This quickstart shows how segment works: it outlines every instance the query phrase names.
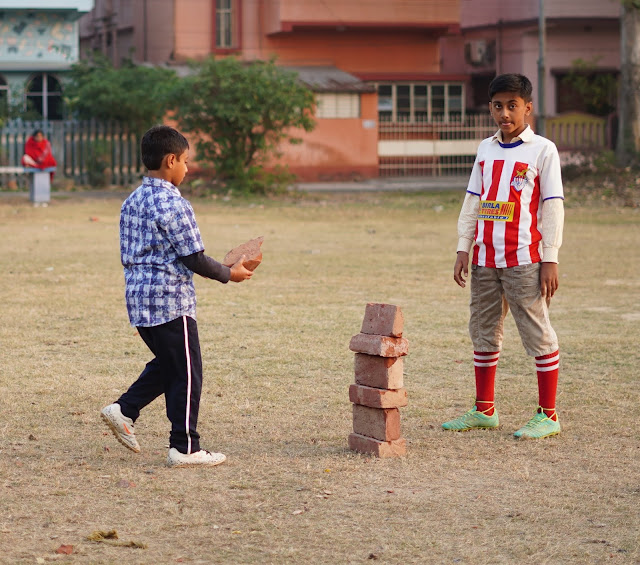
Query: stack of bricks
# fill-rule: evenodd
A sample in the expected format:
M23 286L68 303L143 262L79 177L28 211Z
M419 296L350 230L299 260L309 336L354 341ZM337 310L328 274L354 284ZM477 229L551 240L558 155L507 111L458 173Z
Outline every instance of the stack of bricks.
M399 408L407 405L407 393L403 385L403 358L408 352L408 341L402 337L404 319L401 309L394 305L369 303L366 307L361 333L352 338L349 347L355 354L355 384L350 385L349 397L353 405L353 432L349 436L349 449L363 453L372 454L378 457L394 457L406 455L406 440L401 437Z

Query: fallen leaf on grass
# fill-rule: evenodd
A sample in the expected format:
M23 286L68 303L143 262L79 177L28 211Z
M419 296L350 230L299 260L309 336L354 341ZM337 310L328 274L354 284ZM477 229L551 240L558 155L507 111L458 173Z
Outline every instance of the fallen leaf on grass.
M121 479L117 484L118 487L125 488L132 488L136 486L135 483L132 482L125 479Z
M33 441L37 441L37 437L35 435L31 434L28 437L29 440Z
M62 544L64 545L59 546L57 550L56 551L57 554L64 554L69 555L73 553L73 545L66 545Z
M294 515L299 515L303 513L305 511L303 510L296 510L291 513Z
M130 547L142 549L147 549L147 544L134 541L118 541L118 535L116 530L111 530L109 531L94 531L93 533L86 537L87 540L99 543L104 543L115 546L124 547Z

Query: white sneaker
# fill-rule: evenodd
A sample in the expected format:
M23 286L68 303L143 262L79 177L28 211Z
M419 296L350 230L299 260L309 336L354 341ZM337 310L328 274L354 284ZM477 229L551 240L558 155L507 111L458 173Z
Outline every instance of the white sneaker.
M101 411L101 416L104 421L112 431L119 442L129 449L137 453L140 453L140 447L134 433L134 427L132 419L126 417L122 414L120 405L116 403L104 407Z
M168 453L167 464L171 467L175 467L196 466L200 465L205 466L215 466L221 464L226 460L226 456L221 453L214 453L204 450L189 454L184 454L180 452L175 448L171 448Z

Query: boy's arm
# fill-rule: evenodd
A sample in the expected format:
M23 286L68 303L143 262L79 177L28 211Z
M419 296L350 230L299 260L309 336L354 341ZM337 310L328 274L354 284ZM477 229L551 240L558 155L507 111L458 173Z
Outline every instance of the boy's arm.
M457 251L463 251L469 253L473 245L480 201L480 197L476 193L467 192L462 206L458 221L458 240Z
M476 194L471 192L467 192L458 220L458 235L457 256L454 268L454 281L460 286L464 288L466 284L466 278L468 275L469 254L473 245L478 212L480 201L480 197Z
M563 192L560 161L557 149L554 143L550 143L544 154L540 170L540 187L543 200L542 207L541 230L543 249L542 263L540 273L541 293L548 303L556 291L559 285L558 268L558 254L562 241L564 217Z
M246 269L243 264L245 258L245 254L233 265L230 267L221 264L201 251L181 258L180 259L186 267L194 272L206 278L217 280L225 284L230 280L234 282L241 282L250 278L254 273Z
M231 269L210 257L205 255L203 251L200 251L184 257L180 257L180 259L186 267L195 273L206 278L214 279L225 284L231 279Z
M544 201L542 205L542 222L541 231L543 246L543 262L558 263L558 257L559 249L562 243L564 218L564 209L563 200L559 198L552 198Z
M559 287L558 262L558 255L559 249L562 243L564 216L564 211L563 200L559 198L552 198L542 202L542 222L541 231L543 246L543 253L540 277L541 293L548 303Z

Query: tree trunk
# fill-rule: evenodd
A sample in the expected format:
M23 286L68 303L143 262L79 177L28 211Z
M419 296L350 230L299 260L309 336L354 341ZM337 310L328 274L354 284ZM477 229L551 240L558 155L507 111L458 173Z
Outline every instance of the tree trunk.
M640 0L623 0L621 23L621 75L618 114L619 119L616 157L619 165L627 166L640 156Z

